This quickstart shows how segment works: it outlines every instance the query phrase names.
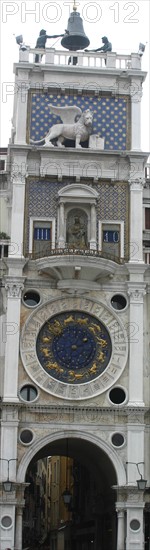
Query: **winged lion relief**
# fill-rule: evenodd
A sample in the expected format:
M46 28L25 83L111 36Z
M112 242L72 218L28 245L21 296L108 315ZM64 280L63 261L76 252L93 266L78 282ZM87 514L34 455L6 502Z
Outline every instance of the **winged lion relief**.
M87 141L92 131L93 116L93 112L89 109L82 111L79 107L75 106L68 107L68 106L61 107L57 107L49 103L50 111L51 113L60 116L62 123L58 123L50 127L49 131L43 139L35 141L30 139L30 144L39 144L44 142L44 146L54 147L53 140L57 140L57 146L61 147L65 147L64 140L67 139L75 141L75 147L78 148L82 147L81 143Z

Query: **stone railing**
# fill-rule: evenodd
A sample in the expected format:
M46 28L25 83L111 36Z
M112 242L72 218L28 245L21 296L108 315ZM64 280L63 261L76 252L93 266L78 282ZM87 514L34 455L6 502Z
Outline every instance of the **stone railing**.
M130 69L141 69L141 56L137 53L131 53L131 55L122 55L115 52L102 53L98 52L84 52L86 51L78 52L72 52L61 50L56 50L53 48L46 48L45 50L32 48L26 46L26 50L19 49L19 61L29 63L35 63L35 55L39 53L39 62L36 66L39 64L63 66L67 66L68 70L74 68L74 70L81 67L87 69L93 69L108 68L125 70ZM72 60L68 65L69 58ZM73 58L77 60L74 63Z

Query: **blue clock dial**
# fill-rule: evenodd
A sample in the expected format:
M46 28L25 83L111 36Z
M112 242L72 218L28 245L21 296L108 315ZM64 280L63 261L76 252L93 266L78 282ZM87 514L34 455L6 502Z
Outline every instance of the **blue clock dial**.
M107 366L111 356L112 348L111 340L108 332L104 324L94 317L86 313L77 311L72 311L58 314L52 317L46 322L40 331L37 340L37 355L40 363L44 369L53 377L67 383L78 384L87 382L94 379L102 373Z
M90 363L94 357L96 350L96 343L93 336L91 335L89 330L79 326L77 323L72 323L71 326L64 328L63 332L58 336L54 337L52 348L55 359L58 360L61 365L67 368L76 368L74 369L82 368Z

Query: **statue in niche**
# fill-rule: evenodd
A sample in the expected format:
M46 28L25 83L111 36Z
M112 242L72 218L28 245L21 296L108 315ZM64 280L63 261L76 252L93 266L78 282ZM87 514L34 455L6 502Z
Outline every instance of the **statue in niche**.
M75 213L74 217L73 218L73 224L72 221L72 214L70 219L68 222L67 239L69 246L74 247L80 248L81 249L85 249L87 245L87 226L86 219L85 221L86 216L79 215L79 213Z
M82 147L81 142L87 141L92 131L93 113L89 108L83 112L79 107L75 106L56 107L56 106L49 104L51 113L58 115L62 119L63 123L58 123L52 126L46 136L42 139L37 141L31 140L30 141L31 144L39 144L45 141L44 145L50 147L54 146L51 140L57 139L57 146L61 147L65 147L64 142L65 138L71 140L75 141L75 147L78 148Z

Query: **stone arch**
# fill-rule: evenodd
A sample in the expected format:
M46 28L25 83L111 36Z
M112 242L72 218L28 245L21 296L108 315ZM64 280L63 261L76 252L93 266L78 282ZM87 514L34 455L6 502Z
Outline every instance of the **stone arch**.
M111 446L108 442L104 441L96 435L92 433L87 432L84 430L71 429L62 431L54 432L49 436L47 436L38 440L34 442L31 449L25 454L20 463L18 468L17 477L17 482L22 483L24 482L27 469L30 463L33 458L41 448L53 442L64 439L69 437L73 439L73 438L80 439L84 440L96 446L105 453L111 462L114 468L116 474L117 482L118 486L124 486L126 483L126 474L124 466L121 459L115 450Z

